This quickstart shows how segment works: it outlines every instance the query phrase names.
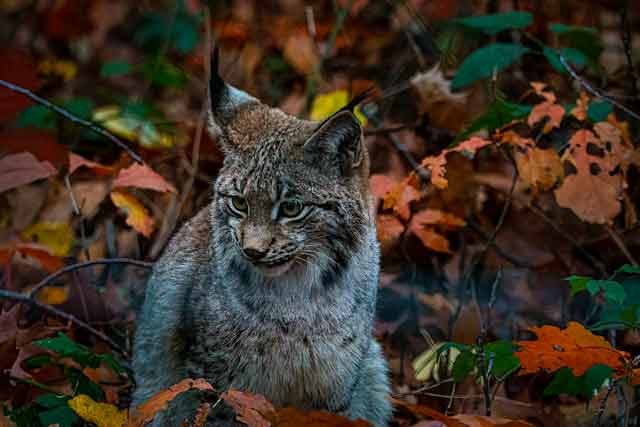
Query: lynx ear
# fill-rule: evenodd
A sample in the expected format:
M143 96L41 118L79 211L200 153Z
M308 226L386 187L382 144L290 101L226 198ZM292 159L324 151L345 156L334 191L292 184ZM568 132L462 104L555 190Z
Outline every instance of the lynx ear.
M216 44L211 56L211 73L209 85L209 102L210 106L209 115L209 129L212 134L219 135L224 132L223 130L233 118L240 107L250 103L259 103L257 99L238 89L224 82L219 73L219 49Z
M361 126L354 114L349 111L341 111L326 120L305 143L303 148L305 161L309 164L327 171L332 175L343 176L351 176L354 170L361 165L363 158L363 142Z

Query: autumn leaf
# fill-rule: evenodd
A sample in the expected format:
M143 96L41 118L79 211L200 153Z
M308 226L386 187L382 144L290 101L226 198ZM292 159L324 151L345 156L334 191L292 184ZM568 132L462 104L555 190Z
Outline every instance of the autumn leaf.
M213 386L203 379L195 379L187 378L172 386L155 394L145 402L131 410L130 416L126 424L127 427L141 427L152 420L156 414L165 408L167 404L180 394L189 390L194 389L205 391L213 391Z
M122 427L127 419L127 410L119 410L116 406L109 404L96 402L90 397L83 394L79 394L68 401L68 404L78 416L85 420L94 424L98 427Z
M465 414L459 414L452 417L457 420L461 421L468 427L532 427L535 425L528 422L520 420L512 420L504 418Z
M60 256L56 256L45 249L23 244L16 245L16 250L24 256L32 258L36 260L41 265L43 269L49 273L53 273L63 267L64 263Z
M126 212L127 216L126 222L137 231L144 235L145 237L149 237L153 231L154 225L154 221L149 215L148 210L134 197L128 193L121 191L112 191L110 195L112 202L119 208Z
M315 411L305 412L293 407L286 407L275 411L266 413L265 418L270 421L272 426L277 427L296 427L300 426L311 427L323 427L327 426L334 427L371 427L371 424L361 419L353 420L349 419L337 414L323 411ZM252 427L262 426L262 424L256 424L246 423Z
M271 424L265 419L263 415L275 410L272 404L261 395L256 395L232 389L227 392L222 393L220 397L235 411L237 420L252 427L269 427Z
M539 96L545 99L546 102L554 103L556 102L556 98L555 94L551 91L545 89L547 88L547 84L540 82L535 81L530 83L531 87L532 87L534 92Z
M113 172L113 168L106 166L100 164L89 160L83 157L73 153L69 153L69 169L68 174L70 175L80 167L86 167L90 169L94 172L99 175L109 175Z
M0 193L22 185L28 184L37 180L46 178L51 176L57 174L57 171L49 161L39 161L33 154L26 152L6 155L0 159Z
M625 352L614 349L609 342L602 337L593 334L577 322L569 322L568 326L565 330L554 326L533 327L528 329L537 336L537 340L515 342L521 349L514 354L521 361L521 369L517 375L533 374L541 370L552 372L564 367L570 368L575 376L581 376L594 365L599 364L606 365L619 372L624 371L629 355Z
M347 105L350 99L349 94L346 90L338 90L336 91L319 95L314 100L311 109L310 116L311 120L321 121L327 118L339 110L346 105ZM355 115L363 126L366 125L366 117L361 112L357 106L354 110Z
M64 145L57 143L56 138L54 133L38 129L26 128L20 128L16 129L9 129L0 134L0 146L6 154L13 154L27 152L32 153L39 161L47 161L57 168L67 163L68 157L68 148Z
M306 76L312 74L315 70L320 60L320 58L315 47L312 38L305 32L295 32L289 36L284 46L283 53L284 57L293 67L298 73Z
M411 215L411 204L421 199L422 195L411 183L410 177L396 184L392 191L386 194L383 203L383 209L392 209L402 219L406 221Z
M515 150L513 155L518 169L519 178L529 187L537 190L547 191L553 187L562 179L564 172L560 157L554 149L542 149L531 147L523 147L523 148Z
M447 427L467 427L466 424L452 417L447 416L435 410L422 405L417 405L408 403L401 400L392 398L391 400L394 406L394 407L408 412L420 419L432 419L440 422Z
M473 157L477 150L491 144L492 141L477 136L473 136L450 149L445 149L437 156L433 156L425 157L420 164L431 172L431 181L438 189L444 189L448 186L448 182L445 177L446 169L446 156L453 152L458 152L468 157Z
M163 177L155 172L146 165L135 163L133 165L120 171L113 183L113 188L122 187L133 187L145 189L149 189L161 192L177 192L174 186L166 181Z
M426 209L413 216L410 224L409 229L415 236L419 238L425 247L434 251L444 253L451 253L448 239L433 227L438 226L448 229L453 229L461 227L465 225L465 221L452 214L433 209Z
M3 310L0 313L0 343L6 342L8 340L12 338L16 335L18 328L18 319L17 315L21 305L17 304L7 311Z
M576 106L571 110L570 114L574 116L577 119L584 122L587 118L588 105L589 103L589 98L587 94L581 91L580 96L576 102Z
M378 174L372 174L369 179L369 184L371 191L372 195L378 199L382 199L385 195L393 190L398 183L390 177L386 175Z
M376 217L377 238L380 243L382 253L386 253L396 245L405 228L405 227L395 215L383 214Z
M2 48L0 51L0 79L16 84L33 91L37 90L41 86L41 82L37 76L37 68L35 63L28 54L20 50ZM0 123L13 119L17 113L32 104L32 100L23 95L0 86Z
M565 110L563 106L547 101L545 101L533 107L533 108L528 118L527 123L531 128L543 119L548 118L543 130L544 133L547 133L553 129L559 127L565 112Z
M24 239L33 241L48 248L53 255L61 257L67 256L72 248L74 243L74 234L69 224L58 222L39 222L30 226L22 231L21 235Z
M586 222L597 223L608 223L621 212L621 204L620 200L625 186L624 176L614 173L618 160L616 155L620 152L613 148L609 152L606 145L589 130L578 130L569 141L570 147L563 156L562 160L571 164L575 167L576 174L566 176L561 186L553 192L557 202L560 206L571 209L576 215ZM599 151L604 155L593 155L589 152L594 149Z
M36 296L37 300L42 303L52 305L57 305L65 303L69 298L70 291L68 286L46 286L39 290Z

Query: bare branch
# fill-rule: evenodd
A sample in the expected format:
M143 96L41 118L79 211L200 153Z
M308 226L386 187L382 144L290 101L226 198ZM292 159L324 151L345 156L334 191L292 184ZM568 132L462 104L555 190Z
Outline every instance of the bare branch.
M18 85L0 79L0 85L12 91L23 95L29 98L35 102L47 108L64 117L74 123L78 124L87 128L98 134L103 136L114 143L127 152L128 155L135 161L140 164L144 163L141 157L137 154L122 141L110 132L101 126L90 121L80 118L59 106L54 104L47 100L39 96L27 89Z

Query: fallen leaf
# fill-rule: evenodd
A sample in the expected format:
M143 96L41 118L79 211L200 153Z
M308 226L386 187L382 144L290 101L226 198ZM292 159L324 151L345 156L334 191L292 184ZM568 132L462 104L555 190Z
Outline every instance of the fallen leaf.
M46 178L51 176L57 174L57 171L49 161L39 161L33 154L26 152L7 155L0 159L0 193L22 185L28 184L37 180Z
M369 179L369 184L371 191L372 195L378 199L382 199L385 195L393 190L398 183L387 175L377 174L372 174Z
M127 410L121 410L112 404L100 403L95 401L90 397L83 394L79 394L68 401L68 404L78 416L84 420L92 423L99 427L122 427L127 419Z
M40 161L47 161L57 168L67 163L68 154L68 148L64 145L58 143L54 133L37 129L23 128L9 129L0 134L0 147L2 147L2 152L9 154L28 152L32 154Z
M112 191L110 195L112 202L119 208L125 211L127 215L126 222L136 230L146 237L149 237L153 231L154 223L147 210L136 198L129 194L121 191Z
M89 181L83 181L72 184L72 191L79 207L81 215L85 218L91 219L96 215L101 204L109 193L109 187L108 182L101 180L93 180Z
M305 76L312 74L315 70L319 63L320 59L311 37L305 32L298 32L289 36L285 44L283 51L284 58L290 63L297 72Z
M377 217L376 221L377 233L377 237L380 244L382 253L386 253L391 249L396 246L405 228L401 221L393 215L383 214Z
M459 414L452 417L452 418L462 421L467 427L533 427L534 425L525 421L517 420L512 420L504 418L465 414Z
M27 257L35 259L46 272L52 273L58 270L64 266L61 256L56 256L43 248L40 248L30 245L21 244L16 246L16 250L21 254Z
M70 292L68 286L47 286L38 291L36 298L41 303L52 305L59 305L65 303L69 298Z
M521 361L521 369L517 375L533 374L541 370L552 372L564 367L570 368L575 376L581 376L594 365L599 364L607 365L618 372L624 371L629 355L625 352L614 349L609 342L602 337L593 334L577 322L569 322L568 327L564 329L547 325L528 329L538 336L536 340L515 342L521 349L513 354Z
M74 240L74 233L68 223L44 222L39 222L34 224L22 231L21 235L24 239L29 240L44 246L50 250L52 254L59 257L63 257L68 255L73 246Z
M20 50L5 48L1 48L0 51L0 79L19 85L29 90L34 91L40 88L41 82L37 76L37 68L35 63L28 54ZM4 87L0 87L0 123L13 119L17 113L33 103L27 96L11 91Z
M420 419L432 419L440 422L448 427L468 427L464 423L452 417L447 416L433 409L420 405L409 404L401 400L392 398L392 402L395 407L407 411Z
M18 319L17 315L20 308L20 304L17 304L7 311L3 310L0 314L0 343L6 342L6 341L15 337L19 328L17 323Z
M434 251L444 253L452 253L449 246L449 242L447 238L438 232L434 229L430 227L414 227L410 230L418 237L425 247Z
M434 209L425 209L413 215L412 222L418 225L438 225L450 228L457 228L465 226L467 222L453 214Z
M304 412L296 408L291 407L287 407L266 414L266 417L274 427L296 427L300 426L311 427L323 427L327 426L336 427L371 427L371 424L361 419L351 420L337 414L321 411L316 411ZM254 424L246 423L251 427L264 425L262 424Z
M548 119L542 132L547 133L553 129L559 127L565 113L564 107L549 101L545 101L533 107L533 108L527 119L527 124L531 127L535 126L536 123L548 117Z
M220 396L236 413L236 419L241 422L251 427L268 427L272 424L265 419L263 415L275 411L275 407L261 395L256 395L232 389L227 392L223 392Z
M121 170L113 183L113 188L122 187L133 187L145 189L149 189L161 192L177 192L174 186L166 181L163 177L155 172L146 165L142 165L135 163L128 168Z
M195 379L187 378L172 386L155 394L149 399L131 411L130 416L126 424L127 427L141 427L146 423L150 422L158 412L164 409L168 403L178 395L184 392L192 389L213 391L213 386L203 379Z
M105 166L95 162L89 160L83 157L73 153L69 153L69 169L68 174L70 175L74 173L78 168L82 167L86 167L90 169L94 172L99 175L110 175L113 171L112 167Z
M394 189L384 196L383 209L388 209L393 208L393 211L402 219L406 221L411 217L411 204L421 199L422 195L411 183L409 178L395 185Z
M576 102L576 106L572 109L570 113L577 119L581 121L585 121L587 117L588 106L589 102L589 98L587 94L581 91L579 99Z
M349 103L349 93L345 90L336 90L336 91L323 94L317 95L313 101L311 108L310 116L311 120L319 121L327 118ZM360 111L357 106L354 110L355 115L363 126L366 124L366 118Z
M562 160L571 164L575 167L576 173L565 177L562 184L554 193L558 205L570 209L584 221L592 223L610 223L621 211L621 200L624 188L626 184L623 175L613 173L617 165L611 154L606 150L606 146L590 130L579 130L569 140L570 148L564 153ZM603 157L590 154L589 145L603 152Z
M547 88L547 84L540 82L530 82L530 86L531 85L535 93L545 99L545 101L552 103L556 103L556 98L555 94L551 91L545 90Z
M550 189L556 185L563 177L564 171L560 157L554 149L541 149L530 147L524 147L521 149L514 150L513 156L517 166L519 177L528 187L538 191L540 190L545 191Z

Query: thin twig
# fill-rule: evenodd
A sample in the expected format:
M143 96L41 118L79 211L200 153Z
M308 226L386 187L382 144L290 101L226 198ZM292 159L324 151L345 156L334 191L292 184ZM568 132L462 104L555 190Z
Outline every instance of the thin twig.
M559 55L560 61L565 68L574 79L580 83L580 84L586 91L599 98L601 98L607 101L618 108L637 120L640 120L640 115L639 115L622 104L612 98L599 89L596 88L587 81L576 72L568 63L563 55Z
M607 226L606 228L611 238L615 243L627 259L632 265L637 267L639 265L637 261L627 247L623 239L615 229L611 226Z
M602 417L605 411L608 400L611 394L614 389L613 382L609 382L607 389L607 391L605 395L600 403L597 414L593 421L593 427L600 427Z
M126 258L110 258L108 259L99 259L80 263L72 264L60 269L44 278L33 287L27 297L31 298L35 297L40 290L62 275L69 272L95 265L114 264L129 264L144 268L151 269L154 263Z
M119 345L105 334L99 331L83 321L72 315L47 304L42 303L26 295L11 291L0 289L0 298L4 298L33 306L51 315L64 319L89 332L96 336L105 342L114 350L123 356L128 357L128 353Z
M47 100L39 96L27 89L18 85L0 79L0 85L14 92L24 95L37 103L53 111L74 123L78 124L87 128L98 134L103 136L114 143L127 152L130 157L139 164L143 164L142 158L138 155L122 141L114 135L101 126L90 121L80 118L59 106L54 104Z

